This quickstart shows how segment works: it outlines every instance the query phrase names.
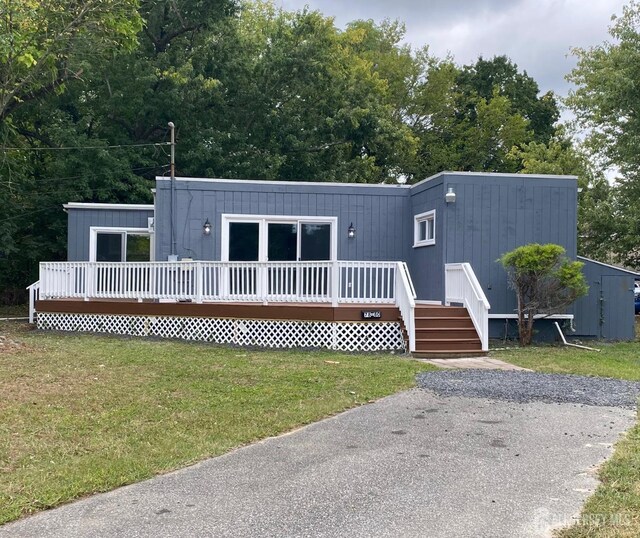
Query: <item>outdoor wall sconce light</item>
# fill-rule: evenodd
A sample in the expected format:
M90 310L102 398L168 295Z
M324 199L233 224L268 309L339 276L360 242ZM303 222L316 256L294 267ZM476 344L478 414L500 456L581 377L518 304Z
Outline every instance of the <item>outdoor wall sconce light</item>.
M206 237L207 236L211 234L212 226L208 218L207 218L203 226L203 233Z
M349 239L353 239L355 237L356 231L356 230L352 222L348 228L348 237Z
M448 191L445 195L445 199L446 203L455 203L456 199L456 194L454 191L453 187L448 187Z

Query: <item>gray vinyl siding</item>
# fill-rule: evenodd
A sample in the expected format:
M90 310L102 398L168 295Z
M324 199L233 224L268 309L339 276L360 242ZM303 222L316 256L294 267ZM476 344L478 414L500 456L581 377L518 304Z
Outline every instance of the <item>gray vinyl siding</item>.
M408 264L418 299L427 300L444 301L444 264L443 259L444 246L446 239L444 235L444 215L445 207L442 175L415 187L411 192L411 213L405 217L409 222L411 233L409 240L409 249ZM413 248L414 240L414 228L415 216L435 209L435 244L417 247Z
M272 216L310 216L337 217L338 260L404 260L412 243L412 228L403 216L407 214L409 204L408 187L353 186L332 184L320 185L258 183L254 182L209 182L180 180L176 182L176 254L181 257L209 260L221 260L221 227L223 214L267 215ZM158 215L168 216L156 220L157 260L166 260L171 252L170 235L170 181L157 181L156 204ZM214 226L210 236L203 235L202 226L207 218ZM356 237L350 241L347 237L347 229L352 222L356 230Z
M407 260L419 300L444 300L444 263L470 262L492 306L491 313L512 313L515 309L515 298L507 286L506 274L496 259L517 246L532 242L561 244L572 259L576 254L576 179L569 178L442 173L413 187L355 186L344 184L310 184L180 180L176 182L176 255L207 260L221 260L221 234L222 214L338 217L338 260ZM436 210L436 245L413 248L414 216L430 210ZM156 259L165 261L171 252L170 235L170 219L163 217L156 221ZM170 215L170 181L161 180L157 182L156 203L158 215ZM450 186L456 191L456 203L444 203L444 194ZM202 226L207 218L213 225L212 235L202 235ZM346 231L351 222L356 228L356 239L348 240Z
M555 243L564 247L570 260L576 258L577 199L577 180L571 177L557 178L519 176L451 174L444 174L443 195L452 186L456 194L455 203L445 205L442 222L443 226L444 263L470 263L491 305L491 314L507 314L514 313L516 306L514 293L508 286L506 273L497 259L510 250L529 243Z
M635 274L583 258L578 259L584 263L583 272L590 288L588 295L576 301L573 308L575 319L574 323L575 331L574 336L600 338L611 340L634 340L635 334L634 298L633 290Z
M153 217L153 210L127 209L93 209L68 208L68 240L67 257L68 261L89 261L90 227L111 227L148 228L148 218Z

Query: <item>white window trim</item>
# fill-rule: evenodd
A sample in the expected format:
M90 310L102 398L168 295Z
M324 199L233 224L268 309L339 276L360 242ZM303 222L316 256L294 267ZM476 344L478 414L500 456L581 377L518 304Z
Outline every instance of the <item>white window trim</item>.
M122 251L126 254L126 234L150 236L150 260L155 261L155 235L151 226L148 228L111 227L90 227L89 248L89 262L96 262L97 250L97 234L102 233L121 234L123 243L122 246Z
M436 241L436 210L434 209L429 211L418 214L414 216L414 242L413 247L415 248L425 246L435 245ZM433 220L433 237L423 240L419 240L419 227L420 223L429 220ZM428 231L428 225L427 228Z
M225 262L228 261L229 247L229 224L232 222L255 222L259 223L259 261L268 261L267 248L268 248L267 223L282 223L289 224L308 223L331 224L331 246L330 251L331 261L337 261L337 256L338 240L337 236L338 226L338 217L316 216L295 216L265 215L221 214L221 261Z

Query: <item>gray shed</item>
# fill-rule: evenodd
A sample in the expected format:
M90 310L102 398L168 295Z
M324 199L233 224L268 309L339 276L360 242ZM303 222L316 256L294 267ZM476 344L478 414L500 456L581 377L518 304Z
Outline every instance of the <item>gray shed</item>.
M583 271L590 287L588 295L578 300L573 306L575 331L573 335L577 337L586 337L599 338L607 340L635 340L634 297L634 280L640 276L638 273L600 262L583 257L577 258L584 263Z

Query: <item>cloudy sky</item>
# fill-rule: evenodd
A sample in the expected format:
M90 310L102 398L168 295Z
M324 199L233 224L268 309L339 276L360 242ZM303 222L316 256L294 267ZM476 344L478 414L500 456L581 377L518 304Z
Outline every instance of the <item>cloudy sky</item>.
M587 47L601 43L609 37L607 31L613 14L620 14L625 1L621 0L348 0L276 0L276 4L287 10L298 10L308 6L335 18L337 25L342 26L353 19L371 19L378 21L388 18L402 20L406 25L406 41L416 47L428 45L432 54L443 58L449 51L459 64L473 64L480 54L486 58L505 54L537 81L542 91L553 90L560 95L565 96L570 86L563 78L575 64L575 60L570 54L571 47Z

